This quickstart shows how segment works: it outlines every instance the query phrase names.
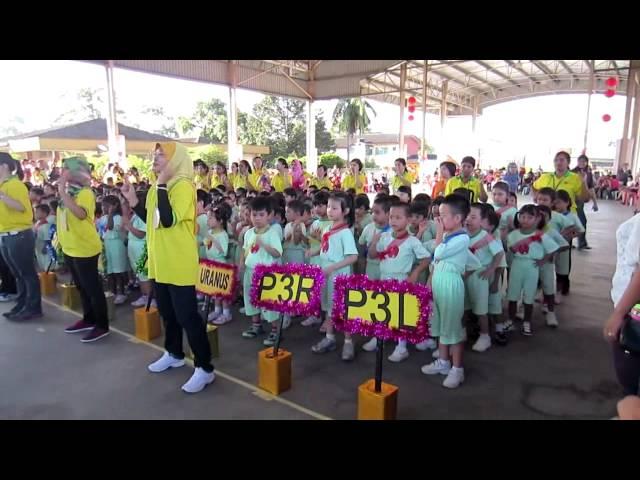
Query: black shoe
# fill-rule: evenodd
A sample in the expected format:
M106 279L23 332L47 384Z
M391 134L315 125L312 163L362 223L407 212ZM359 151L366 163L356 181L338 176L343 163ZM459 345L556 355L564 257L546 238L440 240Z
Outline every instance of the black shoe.
M8 318L15 320L25 321L40 318L44 317L42 312L28 312L24 311L20 313Z
M507 335L503 332L496 332L495 337L495 343L501 346L506 346L508 342L508 340Z
M21 311L17 311L11 310L13 311L5 312L2 315L6 318L11 319L9 318L13 318L22 313Z

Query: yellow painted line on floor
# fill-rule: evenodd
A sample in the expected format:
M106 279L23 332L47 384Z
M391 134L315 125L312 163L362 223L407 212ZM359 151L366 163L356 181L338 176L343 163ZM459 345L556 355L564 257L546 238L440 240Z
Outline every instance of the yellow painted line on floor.
M269 393L260 389L256 386L245 381L216 369L215 371L216 375L243 387L249 390L258 397L266 401L275 401L319 420L332 420L331 418L302 406L296 403L275 395ZM145 345L161 352L164 352L164 348L149 342L140 339L128 333L111 326L110 330L125 337L131 342ZM84 318L81 314L43 297L43 302L65 312L73 315L79 318ZM193 361L185 357L185 362L193 367Z

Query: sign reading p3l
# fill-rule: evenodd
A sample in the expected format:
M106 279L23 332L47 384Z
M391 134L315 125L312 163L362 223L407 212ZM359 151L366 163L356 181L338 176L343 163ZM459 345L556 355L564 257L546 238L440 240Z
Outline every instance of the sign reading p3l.
M291 315L318 315L320 306L324 276L321 268L315 265L295 264L281 265L274 264L270 265L259 265L255 267L252 280L251 301L255 306Z
M431 290L427 286L396 280L371 280L364 275L344 275L336 278L333 303L333 323L337 330L385 339L406 340L412 343L418 343L428 338L428 321L431 310Z
M218 262L211 260L200 260L199 272L196 286L196 290L205 295L227 300L232 300L237 284L237 266Z

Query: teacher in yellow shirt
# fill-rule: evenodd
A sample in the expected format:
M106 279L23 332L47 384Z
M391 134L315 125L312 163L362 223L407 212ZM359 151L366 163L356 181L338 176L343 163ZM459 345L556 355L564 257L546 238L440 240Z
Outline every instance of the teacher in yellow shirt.
M263 167L263 161L261 157L254 157L253 162L253 172L249 176L249 188L258 191L270 191L271 183L268 173Z
M152 169L158 174L157 184L152 185L147 195L146 205L140 204L135 191L127 184L123 187L123 193L138 216L147 220L148 278L154 282L159 312L165 324L165 353L147 367L151 372L156 373L185 365L182 338L184 329L187 335L188 343L194 355L195 372L181 388L188 393L198 393L215 380L215 376L205 325L198 311L195 286L199 270L198 252L195 232L196 202L196 191L193 182L193 165L184 146L175 142L164 142L156 145Z
M282 158L278 158L276 163L276 167L278 172L271 180L271 184L275 191L282 193L286 188L290 188L292 185L292 177L289 172L289 168L286 159Z
M17 288L16 304L10 311L3 314L6 318L17 320L28 320L34 318L42 317L41 294L39 281L35 267L34 257L35 247L35 236L32 228L33 212L27 187L19 178L23 175L20 163L13 159L7 152L0 152L0 253L15 279Z
M391 184L394 194L397 194L398 188L404 186L411 188L414 181L415 180L413 174L407 170L406 161L404 158L397 158L394 163L395 170L395 174L392 180Z
M445 196L453 193L456 189L463 188L472 192L471 202L487 202L488 196L480 179L473 175L476 162L474 158L470 156L465 156L461 162L461 171L460 175L450 178L447 183L445 190Z
M357 194L364 193L364 187L366 183L366 178L364 173L361 173L363 169L362 162L356 158L350 161L350 173L343 178L342 183L342 188L345 192L349 189L354 189Z
M332 191L333 187L333 184L327 175L327 170L326 166L321 164L317 166L316 176L309 178L307 181L308 186L316 186L318 189L327 188Z
M587 201L590 197L590 192L586 182L586 178L569 170L570 158L569 152L561 151L556 154L554 161L555 172L551 173L544 173L534 182L532 187L534 201L537 196L537 192L543 188L548 187L556 191L561 190L565 190L569 195L571 199L571 212L577 214L576 200Z

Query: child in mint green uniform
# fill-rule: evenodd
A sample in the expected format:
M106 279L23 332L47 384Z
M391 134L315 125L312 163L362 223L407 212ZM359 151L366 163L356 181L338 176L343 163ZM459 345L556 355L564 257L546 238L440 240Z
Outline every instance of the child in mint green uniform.
M303 221L304 206L301 200L292 200L286 207L286 218L288 222L285 227L284 232L283 255L283 260L284 264L305 264L305 252L307 248L307 233L305 225ZM283 323L282 328L287 329L291 323L291 316L286 314L283 317Z
M466 225L470 238L470 250L480 262L481 268L474 271L468 275L465 281L465 310L473 312L478 318L480 326L480 335L472 348L475 352L483 352L491 347L491 339L489 329L489 321L488 317L490 284L494 281L494 276L504 256L504 252L501 240L494 237L482 229L482 220L487 218L492 207L489 205L473 202L466 220Z
M407 228L409 224L410 212L410 206L405 203L391 204L389 219L391 231L377 233L373 236L368 253L369 259L379 259L380 265L380 280L390 279L401 280L407 280L413 283L417 282L421 272L426 271L429 264L430 256L418 238L409 234ZM393 352L388 358L393 362L401 362L409 357L406 340L400 340ZM415 261L418 260L418 265L414 268Z
M36 222L34 226L35 236L35 253L38 266L41 271L47 271L51 260L47 246L47 242L49 241L50 225L47 219L50 212L50 207L45 204L40 204L35 209Z
M226 203L221 203L208 211L207 231L204 240L206 252L206 259L222 263L229 263L229 253L230 239L227 231L232 211L231 207ZM232 320L229 301L216 298L214 310L208 315L208 321L216 325L224 325Z
M272 201L267 197L259 196L252 199L250 204L251 212L251 219L254 226L245 233L240 266L244 267L243 287L245 314L252 318L252 326L241 334L245 338L255 338L260 334L264 333L260 316L272 324L272 330L269 336L263 343L268 346L274 345L276 336L277 326L276 322L279 318L280 313L255 307L251 302L251 290L254 268L259 264L271 265L277 263L282 255L282 245L278 233L269 223L269 217L273 210Z
M365 226L358 240L358 244L361 248L361 253L366 267L364 272L369 279L376 280L380 279L380 260L377 258L370 258L368 254L372 241L376 233L383 233L390 230L389 221L389 213L391 204L391 200L386 196L375 199L372 211L373 222ZM375 341L374 343L374 351L375 349ZM364 349L368 351L373 351L371 350Z
M103 210L107 216L107 223L106 230L103 237L105 249L106 263L106 272L111 288L112 293L116 295L114 302L117 305L123 304L126 300L124 289L127 278L128 266L128 259L127 248L124 242L125 236L122 219L122 211L120 201L116 196L110 195L103 198Z
M523 336L532 336L531 320L533 309L533 304L539 278L540 269L552 256L559 248L558 244L548 235L543 232L545 222L536 206L530 204L522 207L516 217L515 223L516 229L507 236L507 245L514 254L510 272L507 296L509 303L509 316L511 321L515 320L518 300L523 293L524 317L522 329Z
M327 216L333 222L322 232L320 248L307 251L306 256L310 257L320 254L320 265L323 269L325 274L325 283L323 288L322 309L326 316L326 336L318 343L311 348L314 353L325 353L336 349L336 341L331 319L333 304L334 281L337 276L343 274L350 274L352 266L357 260L358 253L355 240L351 228L354 223L354 204L351 196L342 192L333 192L329 198L327 208ZM345 333L345 341L342 352L342 360L347 361L354 359L355 353L351 334Z
M434 271L432 276L433 308L431 323L431 335L439 338L438 358L432 363L422 367L422 373L429 375L447 375L442 385L448 388L457 388L464 380L464 372L462 361L464 347L462 319L464 312L464 298L465 290L463 278L469 255L469 236L463 227L466 218L469 212L469 203L467 199L455 194L445 196L439 208L439 216L436 221L437 228L436 247L433 257Z
M573 239L585 231L584 227L579 218L575 214L570 211L571 205L571 199L568 193L563 190L559 190L556 194L556 199L554 203L555 208L564 221L561 233L571 245ZM556 303L562 303L562 301L569 293L570 287L571 255L571 248L559 253L556 258L556 272L558 288L560 292Z
M205 190L197 190L197 202L196 211L197 215L196 220L197 228L196 226L199 258L202 259L206 258L206 248L204 242L204 240L207 235L208 228L207 223L207 216L206 209L209 205L211 201L210 196Z

